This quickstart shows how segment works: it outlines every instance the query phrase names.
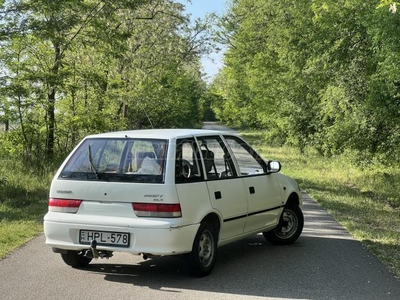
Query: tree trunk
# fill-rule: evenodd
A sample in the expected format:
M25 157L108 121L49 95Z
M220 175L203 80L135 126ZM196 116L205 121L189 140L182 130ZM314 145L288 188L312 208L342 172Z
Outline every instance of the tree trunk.
M47 116L48 114L47 135L47 139L46 152L47 158L51 160L53 158L54 154L55 129L55 112L56 90L56 85L53 81L49 85L50 89L48 95ZM61 48L59 44L55 43L53 44L54 50L54 65L52 69L52 80L55 80L59 74L60 65L61 61Z
M48 101L47 112L48 118L47 123L48 121L47 141L46 154L48 159L52 159L54 154L54 147L55 131L54 133L55 125L55 99L56 91L53 87L48 95Z

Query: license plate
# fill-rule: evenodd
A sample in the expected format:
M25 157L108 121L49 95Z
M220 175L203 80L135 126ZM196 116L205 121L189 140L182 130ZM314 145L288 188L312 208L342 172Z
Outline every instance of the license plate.
M97 245L110 246L125 247L129 247L130 237L129 233L113 232L102 231L80 230L79 239L79 244L85 244L89 245L92 240L96 240Z

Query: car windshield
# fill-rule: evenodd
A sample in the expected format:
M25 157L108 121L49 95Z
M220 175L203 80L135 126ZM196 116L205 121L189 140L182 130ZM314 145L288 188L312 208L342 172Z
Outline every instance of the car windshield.
M167 140L149 139L132 139L126 138L122 139L98 138L92 138L84 141L73 154L68 161L60 174L60 178L78 180L96 180L119 181L137 182L160 183L164 182L165 161L168 142Z

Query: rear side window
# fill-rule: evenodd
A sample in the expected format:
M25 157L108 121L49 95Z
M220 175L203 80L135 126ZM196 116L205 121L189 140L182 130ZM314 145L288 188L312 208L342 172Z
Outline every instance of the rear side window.
M196 143L193 138L177 140L177 145L175 165L175 179L176 183L185 183L196 182L204 180L201 170L201 161L199 151Z
M164 182L165 164L165 160L168 143L166 140L144 139L86 139L73 154L66 164L59 177L64 179L85 180L97 180L120 181L157 183Z

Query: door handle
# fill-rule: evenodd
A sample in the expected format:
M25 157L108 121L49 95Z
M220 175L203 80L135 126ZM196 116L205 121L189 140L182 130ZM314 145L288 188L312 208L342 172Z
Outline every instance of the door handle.
M255 194L255 189L252 185L250 188L249 186L249 190L250 194Z
M217 191L213 194L215 194L215 199L217 199L217 200L222 198L222 195L220 191Z

